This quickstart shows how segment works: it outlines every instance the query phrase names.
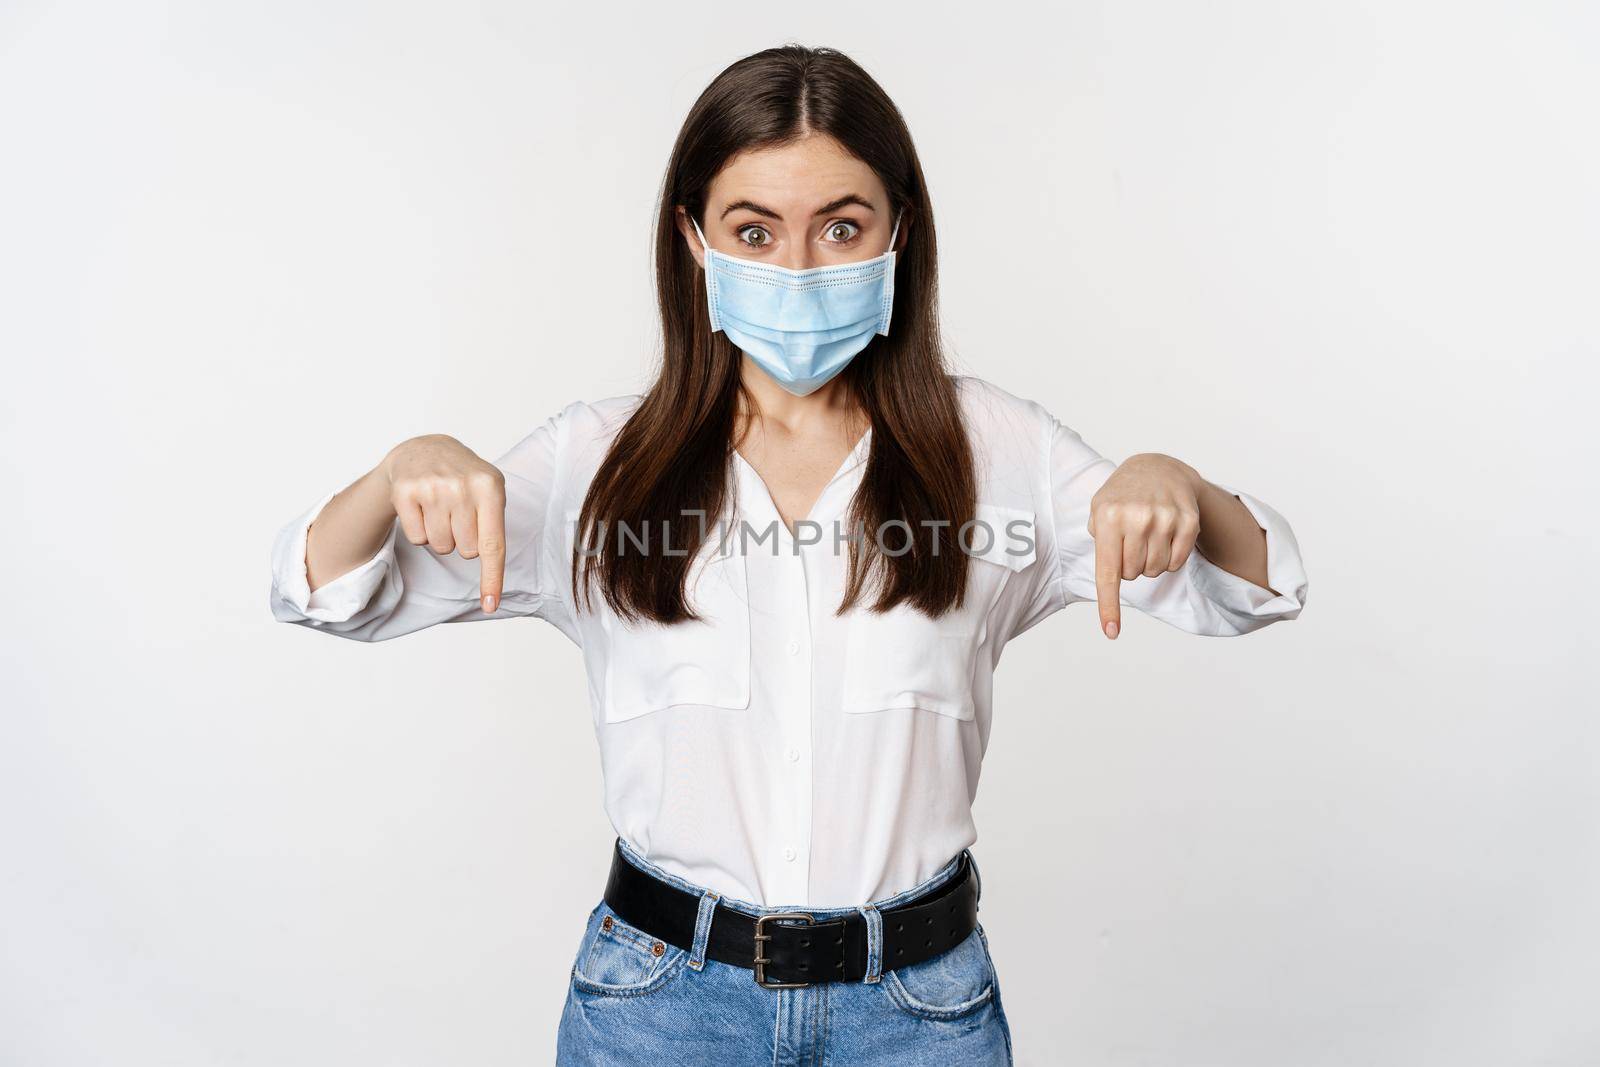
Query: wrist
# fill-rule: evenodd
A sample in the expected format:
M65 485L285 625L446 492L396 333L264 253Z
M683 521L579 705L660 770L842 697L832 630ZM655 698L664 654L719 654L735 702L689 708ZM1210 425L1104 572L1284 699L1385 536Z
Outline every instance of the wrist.
M392 488L395 476L396 467L403 452L413 439L408 439L392 446L371 472L375 479L381 481L386 488Z
M369 501L363 506L377 510L381 510L391 516L397 514L393 504L393 462L395 451L391 450L383 459L362 478L358 487L364 500Z

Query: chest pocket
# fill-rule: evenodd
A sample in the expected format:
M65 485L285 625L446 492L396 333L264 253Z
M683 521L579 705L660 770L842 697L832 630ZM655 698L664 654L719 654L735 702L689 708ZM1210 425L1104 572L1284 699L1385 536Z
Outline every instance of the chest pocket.
M601 638L597 651L604 664L589 664L604 722L618 723L673 706L690 705L738 709L748 708L751 693L750 622L746 562L733 537L724 546L714 534L692 560L685 589L691 608L703 617L666 626L649 620L627 622L613 612L596 591L596 617L590 624Z
M977 524L971 529L968 586L962 606L936 619L903 604L881 614L858 608L851 615L845 648L842 683L843 711L848 714L864 714L899 708L916 708L964 720L974 719L973 682L977 652L987 638L990 615L1008 580L1036 559L1033 511L981 503L976 508Z

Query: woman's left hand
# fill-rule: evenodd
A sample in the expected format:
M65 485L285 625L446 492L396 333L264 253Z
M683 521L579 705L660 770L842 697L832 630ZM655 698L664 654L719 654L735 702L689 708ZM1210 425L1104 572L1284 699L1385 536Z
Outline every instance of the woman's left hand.
M1155 453L1133 455L1117 468L1091 499L1088 531L1094 539L1097 598L1102 629L1108 638L1115 638L1120 627L1120 582L1181 569L1195 548L1201 530L1199 495L1206 483L1194 468L1171 456Z

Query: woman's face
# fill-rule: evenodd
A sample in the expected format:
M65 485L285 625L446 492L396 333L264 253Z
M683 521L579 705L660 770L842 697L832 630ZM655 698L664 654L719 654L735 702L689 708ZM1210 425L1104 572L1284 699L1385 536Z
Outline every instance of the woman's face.
M814 134L787 145L743 152L732 158L714 178L708 191L703 230L707 244L717 252L792 269L804 269L876 258L887 251L894 221L887 193L874 171L827 134ZM704 266L701 245L685 209L678 207L678 225L697 262ZM898 244L904 244L906 227L902 224Z

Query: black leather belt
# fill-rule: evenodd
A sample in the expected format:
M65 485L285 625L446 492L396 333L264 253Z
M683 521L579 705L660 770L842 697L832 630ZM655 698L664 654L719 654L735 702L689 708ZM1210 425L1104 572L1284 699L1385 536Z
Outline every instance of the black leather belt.
M706 957L754 971L755 982L769 988L796 988L827 981L861 981L867 966L867 919L859 912L815 922L806 912L776 912L757 917L716 904L713 908ZM979 887L968 855L964 849L957 872L927 895L881 911L883 940L881 972L930 959L962 943L976 927ZM692 950L700 898L641 869L624 857L618 837L603 899L623 921L686 951Z

